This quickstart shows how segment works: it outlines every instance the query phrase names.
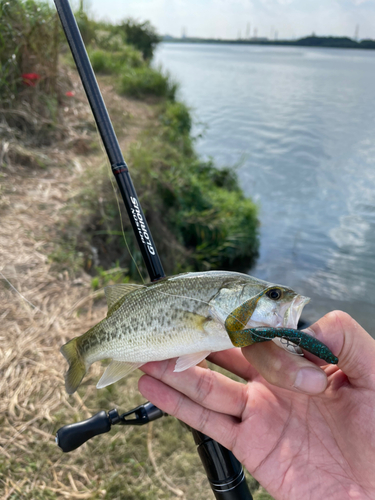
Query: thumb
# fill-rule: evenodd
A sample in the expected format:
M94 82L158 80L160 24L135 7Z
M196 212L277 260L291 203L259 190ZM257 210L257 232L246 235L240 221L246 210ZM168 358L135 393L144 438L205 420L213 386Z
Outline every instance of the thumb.
M346 375L353 385L367 386L370 382L372 388L374 384L375 370L375 341L351 316L341 311L333 311L322 318L305 331L311 332L314 336L326 344L339 359L338 366Z

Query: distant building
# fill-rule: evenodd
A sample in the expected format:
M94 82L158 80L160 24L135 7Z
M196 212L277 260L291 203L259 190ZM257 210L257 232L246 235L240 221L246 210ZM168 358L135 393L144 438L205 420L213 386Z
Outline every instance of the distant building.
M359 39L359 26L357 23L355 30L355 33L354 38L357 42Z
M250 39L251 30L251 26L250 23L247 23L246 34L246 39Z

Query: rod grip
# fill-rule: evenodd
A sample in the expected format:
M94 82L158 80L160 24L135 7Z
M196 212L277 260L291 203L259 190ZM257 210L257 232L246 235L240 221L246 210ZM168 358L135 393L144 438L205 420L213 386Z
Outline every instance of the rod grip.
M57 431L56 436L56 444L60 447L63 452L69 452L76 449L93 437L100 434L108 432L111 428L111 422L109 417L106 412L103 410L88 419L81 422L71 424L64 426Z

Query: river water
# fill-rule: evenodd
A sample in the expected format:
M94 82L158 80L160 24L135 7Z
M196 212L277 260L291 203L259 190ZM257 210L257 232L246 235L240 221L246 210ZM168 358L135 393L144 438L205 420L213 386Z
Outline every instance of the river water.
M260 254L256 266L249 270L249 274L273 282L287 285L312 298L301 317L309 324L330 310L339 308L348 312L375 336L375 326L372 321L375 302L375 51L203 44L170 44L160 44L155 58L181 85L179 97L192 108L195 124L193 132L197 135L205 128L204 136L196 140L196 150L205 158L212 157L218 166L238 165L238 174L243 191L260 205Z

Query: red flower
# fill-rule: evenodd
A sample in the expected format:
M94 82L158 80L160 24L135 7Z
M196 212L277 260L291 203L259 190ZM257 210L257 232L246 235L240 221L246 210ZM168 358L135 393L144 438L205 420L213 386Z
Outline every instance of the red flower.
M73 91L69 91L64 94L69 97L73 97L75 96L75 92Z
M34 73L24 73L26 74L22 74L23 82L25 85L34 87L36 84L36 82L42 77L38 74Z

